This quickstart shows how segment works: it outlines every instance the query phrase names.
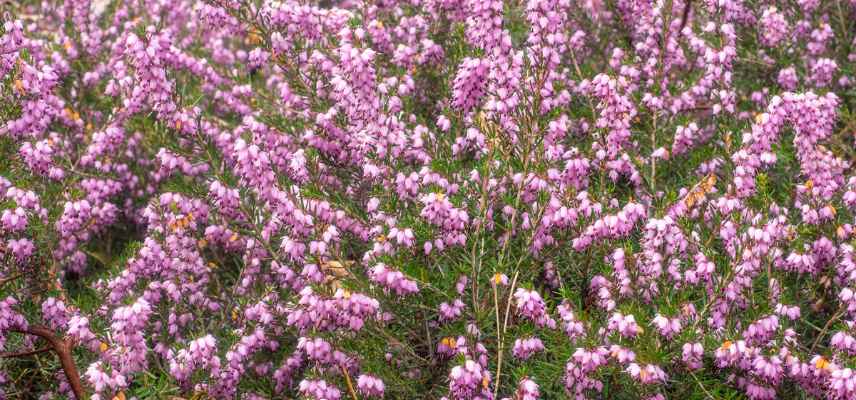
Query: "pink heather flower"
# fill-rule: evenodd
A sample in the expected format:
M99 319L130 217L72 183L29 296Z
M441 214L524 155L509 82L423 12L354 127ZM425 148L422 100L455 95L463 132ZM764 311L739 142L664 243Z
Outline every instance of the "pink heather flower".
M402 229L396 228L392 228L389 233L388 238L395 241L400 245L407 247L412 247L415 243L415 237L413 231L409 228Z
M609 355L621 364L627 364L636 360L636 355L633 351L625 347L618 345L612 345L609 349Z
M828 23L823 22L818 24L819 26L811 31L809 40L806 46L808 53L812 56L819 56L827 50L829 42L835 35L831 27ZM811 28L809 27L805 27L806 30Z
M115 371L111 373L105 372L103 363L99 361L89 365L84 375L85 375L87 381L97 393L108 391L115 391L123 389L127 386L127 382L124 376Z
M791 320L795 320L799 319L801 314L800 307L795 305L790 307L780 303L775 305L775 310L778 315L784 316Z
M455 299L451 304L446 302L441 303L439 307L439 317L442 322L447 322L452 321L456 319L462 315L465 304L459 299Z
M802 11L806 13L810 13L816 9L820 4L820 0L796 0L799 5Z
M420 216L441 230L441 235L433 245L441 250L446 246L464 245L466 241L465 229L469 223L469 216L465 210L454 207L445 194L439 193L430 193L421 197L420 201L424 204L424 208L420 211Z
M85 345L92 351L100 350L100 343L97 339L94 333L90 330L88 318L77 315L73 315L68 322L68 328L67 332L68 336L80 343Z
M641 330L637 324L633 315L625 315L617 312L612 314L608 322L607 329L611 332L617 332L622 336L626 338L634 338Z
M611 311L615 308L616 304L611 291L613 286L611 282L601 275L596 275L591 279L590 288L591 292L595 294L598 306L607 311Z
M451 125L451 123L449 119L444 115L440 115L437 120L437 126L441 131L446 132L450 129Z
M786 39L789 29L788 23L783 14L775 7L770 7L763 11L760 21L760 26L762 33L761 39L764 44L771 47L776 47Z
M379 263L370 269L369 276L372 281L381 285L386 289L391 291L400 296L403 296L418 293L419 290L415 281L406 278L403 273L389 268L384 263Z
M518 288L514 295L517 311L521 316L534 322L540 327L546 326L552 329L555 327L555 322L547 313L545 304L540 295L537 291Z
M600 101L597 107L600 113L596 124L597 128L605 129L607 133L606 141L607 145L605 155L610 161L619 159L623 148L628 145L631 137L630 124L637 112L636 108L625 92L630 84L623 78L616 79L602 73L596 76L591 82L590 89L591 95ZM618 171L615 167L610 167L613 180L617 178Z
M664 383L667 377L664 371L656 365L650 364L643 366L641 366L635 363L631 363L626 370L634 379L636 379L643 384Z
M331 364L334 360L334 351L332 345L322 338L314 338L300 337L296 347L304 353L308 359L320 364Z
M674 318L670 319L663 316L658 313L652 321L652 324L657 327L658 330L661 335L668 339L679 333L682 328L682 324L680 318Z
M359 293L350 293L339 288L332 298L326 298L315 293L311 286L301 289L299 302L294 308L287 311L287 325L297 327L301 331L312 329L329 331L341 328L346 328L356 331L360 331L364 325L366 320L373 319L377 316L379 301Z
M453 367L449 375L449 395L452 400L488 400L492 399L492 393L489 389L490 379L490 373L486 370L478 363L468 358L464 364Z
M834 369L830 375L830 385L832 398L842 400L856 397L856 372L849 368Z
M652 153L651 152L651 157L655 159L668 159L669 155L668 150L663 147L661 147L657 149Z
M24 263L29 260L36 250L35 245L31 240L24 238L19 239L10 239L7 244L8 249L11 251L16 261L20 263Z
M796 89L799 83L799 79L797 75L796 71L794 67L790 67L780 70L778 76L777 81L782 88L789 91L792 91Z
M540 394L539 387L536 382L528 378L524 378L518 383L518 387L515 396L514 400L536 400L540 399Z
M5 209L0 216L0 223L4 229L10 232L19 232L26 228L28 223L28 218L24 208L18 207L13 210L9 209Z
M758 320L750 324L743 332L743 336L747 343L758 344L762 344L766 343L773 338L780 325L778 317L775 315L771 315Z
M307 380L305 379L299 383L298 389L302 395L315 400L339 400L341 397L341 393L339 389L334 386L329 385L325 380Z
M842 331L839 331L834 334L830 340L830 345L834 348L839 351L845 352L851 355L856 355L856 340L853 336L846 332Z
M582 398L587 391L591 390L599 392L603 389L603 383L591 376L597 369L607 363L609 351L603 347L599 347L592 350L588 350L578 347L565 367L565 386L568 391L575 394L578 398Z
M832 82L834 75L838 70L838 66L835 61L827 58L821 58L816 60L811 67L809 79L813 82L816 87L823 88L827 86Z
M686 270L684 274L684 281L689 284L694 285L703 282L709 282L713 276L716 267L714 263L708 259L703 253L698 253L693 257L696 268Z
M597 220L592 224L585 228L582 235L573 239L572 244L576 251L582 251L592 245L596 240L605 239L617 239L628 235L638 221L639 221L647 215L647 211L643 205L631 202L625 205L621 211L614 215L608 215Z
M702 367L702 358L704 354L704 350L701 343L695 342L697 343L685 343L682 348L682 360L690 370L696 370Z
M5 332L13 328L24 328L28 326L27 319L12 308L18 304L18 302L14 297L10 296L0 301L0 346L4 346L6 342Z
M468 277L465 275L461 275L456 283L455 287L458 294L463 294L465 289L468 282Z
M221 360L216 354L217 350L216 339L210 335L205 336L190 342L186 348L182 349L170 356L170 362L169 366L170 372L179 382L187 382L194 371L200 368L209 369L213 375L219 372Z
M539 338L535 337L528 338L519 338L515 340L512 350L512 354L516 357L522 360L526 360L532 356L533 354L544 350L543 344Z
M485 85L489 68L489 63L485 60L477 58L465 58L462 62L454 79L453 85L452 106L465 112L469 111L479 103L485 92Z
M585 329L583 323L577 320L575 315L571 308L570 303L564 302L556 308L560 316L562 327L568 337L574 342L585 335Z
M49 323L49 326L53 329L64 329L68 322L70 313L64 302L53 297L49 297L43 301L41 306L42 312L42 318Z
M360 393L365 396L370 397L383 398L384 394L384 385L383 381L376 377L366 374L361 374L357 380L357 387Z

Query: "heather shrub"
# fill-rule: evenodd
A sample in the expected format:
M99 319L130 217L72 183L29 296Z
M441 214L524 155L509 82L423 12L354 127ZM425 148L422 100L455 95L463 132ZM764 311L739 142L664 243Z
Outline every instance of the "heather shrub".
M3 4L0 54L0 399L442 399L446 400L625 399L856 399L856 263L854 249L856 94L856 1L529 0L287 1L257 0L28 0Z

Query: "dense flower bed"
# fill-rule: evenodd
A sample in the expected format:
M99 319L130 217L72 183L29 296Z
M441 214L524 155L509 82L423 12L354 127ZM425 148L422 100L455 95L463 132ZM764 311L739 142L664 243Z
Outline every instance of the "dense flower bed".
M642 0L357 0L312 2L300 0L29 0L5 3L0 53L0 398L183 399L444 399L448 400L802 398L856 399L856 252L854 248L856 97L856 1Z

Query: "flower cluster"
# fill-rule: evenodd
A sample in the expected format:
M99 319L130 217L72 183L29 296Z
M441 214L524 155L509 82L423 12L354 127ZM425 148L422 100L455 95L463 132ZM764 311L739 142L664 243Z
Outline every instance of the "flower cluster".
M854 169L856 2L824 0L766 1L374 0L176 0L172 1L24 0L5 4L0 33L0 306L0 400L19 397L94 399L161 398L261 399L442 398L446 400L636 398L657 400L701 394L726 398L856 398L856 176Z

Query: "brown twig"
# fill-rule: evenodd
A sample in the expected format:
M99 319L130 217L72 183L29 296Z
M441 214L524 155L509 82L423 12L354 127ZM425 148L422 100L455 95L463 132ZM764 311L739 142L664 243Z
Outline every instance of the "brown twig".
M826 323L814 341L810 349L809 348L809 353L813 352L814 350L833 323L842 317L845 313L845 307L843 303L836 312Z
M48 346L49 347L45 347L38 349L30 350L18 352L14 352L4 353L0 354L0 358L16 358L25 357L33 355L38 354L52 350L52 348Z
M497 334L498 338L497 363L496 381L494 391L494 397L497 397L500 385L501 369L502 365L503 349L504 339L503 335L507 329L510 311L514 290L516 286L519 275L519 268L515 273L513 277L507 299L505 316L502 328L497 327L498 331Z
M0 286L4 286L5 284L15 280L16 279L22 276L24 274L17 273L19 274L14 274L10 276L0 279Z
M346 381L346 384L348 388L350 394L353 400L358 400L358 398L347 370L343 365L340 365L340 369L341 369Z
M715 400L715 397L709 392L698 378L693 371L690 371L691 376L693 377L699 386L705 394L706 395L708 399Z
M685 0L685 3L682 15L682 18L679 30L678 31L680 35L680 33L686 25L687 21L689 17L690 9L691 11L692 0Z
M11 331L37 336L47 341L51 349L59 356L62 367L76 400L84 400L84 393L79 374L71 354L72 345L69 341L57 337L51 329L40 325L31 325L26 328L13 328Z

